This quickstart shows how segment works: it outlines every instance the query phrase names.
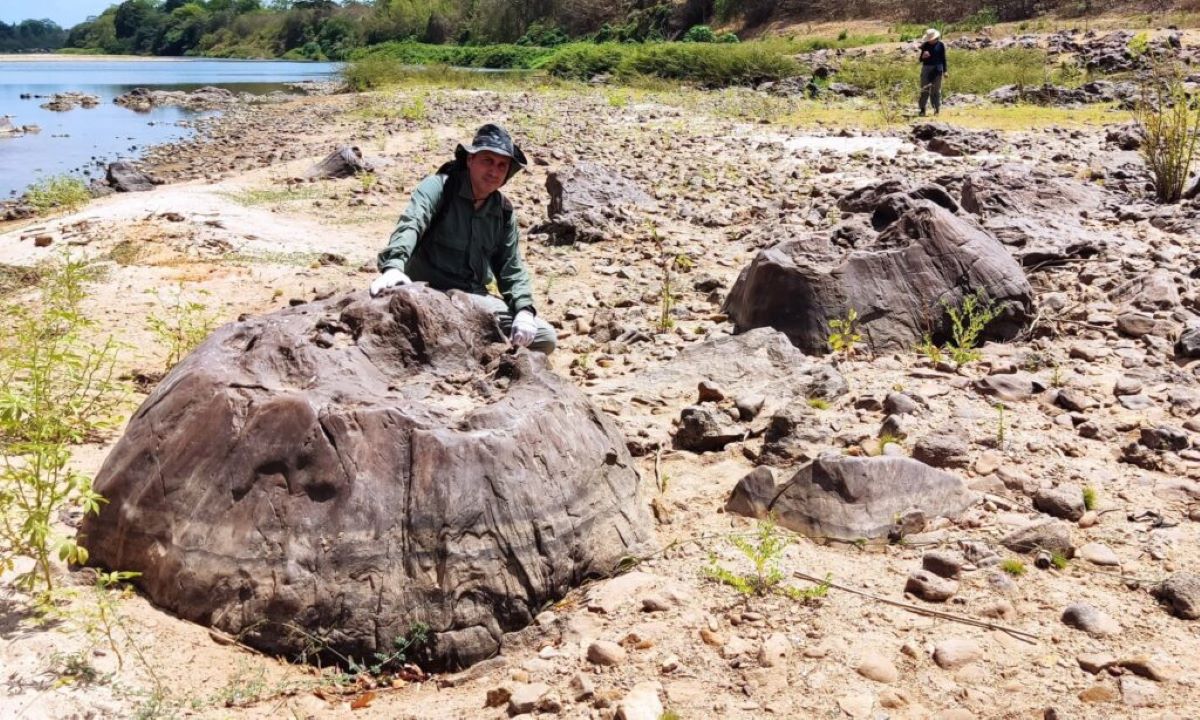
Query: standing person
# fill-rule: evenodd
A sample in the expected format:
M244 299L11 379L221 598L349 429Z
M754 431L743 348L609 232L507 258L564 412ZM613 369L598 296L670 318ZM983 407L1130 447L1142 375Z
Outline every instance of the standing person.
M527 165L525 156L505 129L492 123L480 127L470 145L457 145L454 159L419 183L390 237L387 247L378 256L377 265L382 274L369 285L372 297L387 289L416 281L427 282L432 288L444 291L455 289L470 293L477 305L494 313L513 345L549 354L557 347L555 330L538 316L532 297L532 282L518 248L519 232L513 207L498 189ZM494 277L503 299L488 294L487 286Z
M919 49L921 66L920 83L919 110L920 116L925 116L928 101L932 101L933 112L936 116L940 111L942 81L947 71L946 56L946 49L940 38L940 32L934 28L928 28L925 33Z

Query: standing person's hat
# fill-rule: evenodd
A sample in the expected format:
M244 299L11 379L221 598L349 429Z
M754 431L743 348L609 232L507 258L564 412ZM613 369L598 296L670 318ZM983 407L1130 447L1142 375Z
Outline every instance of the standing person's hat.
M507 131L499 125L489 123L480 127L470 145L459 144L456 149L455 156L457 160L465 162L467 156L476 154L481 151L489 151L512 159L506 179L508 180L527 165L527 160L520 148L515 144Z
M937 40L940 36L940 32L935 28L929 28L925 31L923 40L927 42L930 41Z

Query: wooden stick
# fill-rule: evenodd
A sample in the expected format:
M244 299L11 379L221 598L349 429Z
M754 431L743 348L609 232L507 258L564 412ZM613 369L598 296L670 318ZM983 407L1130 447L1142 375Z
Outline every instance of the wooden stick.
M953 621L968 625L1002 631L1017 639L1034 645L1039 639L1037 635L998 624L936 610L926 608L870 594L863 591L834 583L822 578L815 577L799 571L794 571L793 575L799 578L864 597L919 614Z

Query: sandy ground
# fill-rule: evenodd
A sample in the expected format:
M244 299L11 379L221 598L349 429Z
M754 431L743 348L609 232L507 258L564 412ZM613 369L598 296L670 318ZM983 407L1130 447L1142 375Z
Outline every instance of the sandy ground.
M1002 469L1016 476L1088 483L1100 489L1100 523L1075 530L1076 545L1091 540L1111 545L1123 565L1105 569L1083 562L1013 578L980 571L967 575L955 600L940 609L976 618L1005 602L999 624L1030 632L1036 640L924 616L838 590L811 604L779 597L743 598L703 576L710 556L745 570L727 537L754 526L721 510L730 489L752 467L739 444L703 455L670 450L638 459L647 501L655 505L661 551L629 574L572 593L533 631L498 658L464 674L413 682L393 678L370 694L334 673L263 656L161 611L134 593L96 596L85 573L58 573L76 597L63 605L64 620L39 625L22 596L6 583L0 596L0 716L8 718L194 717L206 718L502 718L505 708L485 708L488 691L539 682L551 688L563 717L608 718L637 685L646 683L680 718L1041 718L1046 707L1070 718L1189 718L1200 708L1200 626L1171 617L1146 591L1169 573L1197 568L1200 523L1188 520L1192 497L1159 491L1169 479L1200 477L1195 462L1155 473L1116 463L1113 444L1085 441L1053 420L1056 411L1032 400L1009 410L1006 444L989 448L996 421L991 402L966 390L966 378L934 372L913 353L843 362L852 393L829 410L813 409L814 425L829 437L876 433L879 417L853 408L851 400L906 389L929 400L923 429L953 418L973 444L965 476L975 481ZM534 162L508 188L526 228L544 216L546 173L578 159L616 164L659 199L648 215L673 251L693 259L691 277L714 276L727 288L756 251L747 233L758 226L750 201L760 194L799 213L829 205L833 187L851 187L903 171L925 176L977 168L981 158L938 159L909 146L896 161L896 137L823 148L807 131L734 120L644 97L615 96L601 88L566 97L562 92L430 91L419 87L394 94L316 99L272 109L241 147L249 165L269 151L296 156L252 169L212 170L209 177L96 201L79 213L15 227L0 235L0 263L27 265L54 258L65 249L95 259L106 271L94 287L89 311L127 347L120 364L129 373L161 371L164 353L144 324L174 287L205 303L223 322L325 294L365 289L374 275L373 262L411 188L480 123L494 119L511 127ZM695 401L687 388L642 386L639 378L670 363L679 350L728 331L717 304L684 282L678 327L623 355L596 346L578 321L603 305L627 308L624 321L649 328L659 308L642 297L661 271L637 224L605 243L565 247L526 243L525 252L545 314L563 333L553 368L574 378L630 437L667 443L680 409ZM820 545L796 537L782 556L781 566L905 603L903 582L928 547ZM355 179L294 186L287 182L346 138L387 161L373 187ZM1018 493L1007 507L977 508L964 523L936 527L929 543L945 547L967 537L992 540L1036 515ZM1118 354L1089 364L1067 359L1070 343L1107 340L1080 336L1047 344L1072 384L1101 397L1124 372ZM1098 607L1124 626L1115 638L1093 638L1061 624L1062 607L1082 600ZM1165 679L1158 683L1123 672L1085 673L1077 658L1090 653L1148 657ZM930 659L934 646L957 637L977 642L984 655L960 669L942 669ZM629 658L615 667L597 667L583 657L596 638L623 643ZM79 449L73 462L85 473L95 473L114 439ZM898 670L896 679L880 683L856 672L865 659L881 657ZM1178 524L1156 531L1126 518L1139 509L1156 509ZM667 610L643 613L640 600L652 590L681 598ZM1045 290L1075 287L1073 273L1052 271L1036 281ZM975 373L1006 362L1014 348L995 345ZM1166 244L1182 242L1141 223L1127 233ZM997 148L996 156L1015 158L1050 135L1021 139L1023 149ZM1136 415L1136 422L1175 421L1160 407ZM1129 412L1106 406L1097 412L1113 425L1129 419ZM407 120L396 112L421 97L424 116ZM102 606L115 618L109 639L95 617ZM286 118L309 127L302 134L273 131ZM626 401L630 389L658 399L649 404ZM771 178L749 194L746 178ZM725 389L735 393L750 381L732 378ZM128 411L144 397L133 390Z

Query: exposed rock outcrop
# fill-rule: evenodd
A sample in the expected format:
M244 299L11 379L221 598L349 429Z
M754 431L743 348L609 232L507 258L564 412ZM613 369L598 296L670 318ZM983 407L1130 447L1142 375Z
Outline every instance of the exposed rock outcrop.
M463 667L499 652L505 634L526 626L543 607L589 577L611 573L623 557L646 550L651 539L649 514L638 499L638 477L619 434L574 386L548 371L540 353L511 353L491 314L478 310L466 295L409 286L371 300L361 293L299 306L222 327L172 371L134 416L97 477L96 489L110 501L83 523L80 539L98 565L142 573L136 582L153 602L185 618L219 628L264 651L298 656L316 643L341 656L371 659L420 622L429 627L429 641L416 656L430 667Z

